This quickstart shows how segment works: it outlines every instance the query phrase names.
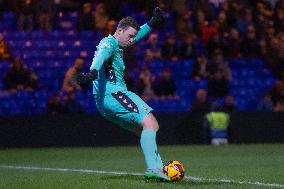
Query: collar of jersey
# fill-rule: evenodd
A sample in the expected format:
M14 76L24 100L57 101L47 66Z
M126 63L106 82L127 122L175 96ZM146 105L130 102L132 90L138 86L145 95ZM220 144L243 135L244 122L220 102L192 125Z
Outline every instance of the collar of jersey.
M112 35L109 34L109 36L107 36L113 38L119 50L123 50L123 47L120 46L117 39Z

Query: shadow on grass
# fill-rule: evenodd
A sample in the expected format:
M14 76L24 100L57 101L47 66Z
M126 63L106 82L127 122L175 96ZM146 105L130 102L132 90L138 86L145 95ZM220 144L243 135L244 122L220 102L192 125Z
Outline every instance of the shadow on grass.
M115 176L105 176L102 178L100 179L105 180L117 180L134 181L139 181L144 180L146 184L147 183L152 184L150 183L156 184L154 183L159 183L167 185L172 185L189 186L217 186L232 185L232 183L228 183L215 181L200 181L188 180L183 180L180 182L165 182L150 180L145 180L143 176L127 175L117 175Z

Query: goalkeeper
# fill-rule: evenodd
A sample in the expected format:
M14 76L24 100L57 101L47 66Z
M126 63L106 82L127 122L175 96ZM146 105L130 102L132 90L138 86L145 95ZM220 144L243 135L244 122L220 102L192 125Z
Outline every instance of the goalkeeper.
M77 80L80 85L93 81L93 92L97 108L102 116L126 129L134 132L140 136L140 143L144 155L147 168L145 175L144 175L146 179L162 180L169 180L169 178L162 172L163 164L160 156L157 150L156 137L156 133L159 128L157 121L151 112L152 112L152 108L147 105L141 98L132 92L128 91L123 77L125 67L123 59L123 49L134 44L150 32L152 28L158 27L165 19L165 13L157 6L153 11L153 16L148 22L140 27L134 19L130 17L126 17L120 21L114 35L110 35L102 39L97 47L90 69L90 72L79 74Z

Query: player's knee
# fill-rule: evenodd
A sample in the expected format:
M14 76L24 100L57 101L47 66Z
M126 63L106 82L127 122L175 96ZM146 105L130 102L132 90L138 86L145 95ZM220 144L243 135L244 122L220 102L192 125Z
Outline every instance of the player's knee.
M144 130L145 129L149 129L157 131L159 130L159 126L157 121L155 117L154 117L152 113L150 113L142 120L141 124Z
M142 125L143 127L143 129L148 129L152 130L157 131L159 130L159 126L156 124L149 123L149 124Z

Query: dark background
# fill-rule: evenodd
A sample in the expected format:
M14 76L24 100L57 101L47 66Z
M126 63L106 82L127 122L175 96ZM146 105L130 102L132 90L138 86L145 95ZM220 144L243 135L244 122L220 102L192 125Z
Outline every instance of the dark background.
M118 127L102 118L99 114L93 115L83 115L29 116L0 117L0 148L17 147L48 147L71 146L96 146L135 145L139 144L139 138L133 134ZM272 113L238 112L231 115L231 121L229 129L229 139L230 143L273 143L284 142L284 113ZM160 125L160 130L158 134L158 144L198 144L207 143L206 132L204 128L204 120L202 115L189 113L160 113L156 115Z

